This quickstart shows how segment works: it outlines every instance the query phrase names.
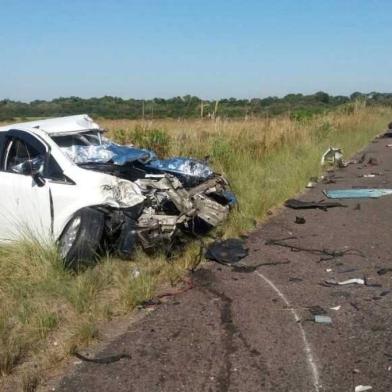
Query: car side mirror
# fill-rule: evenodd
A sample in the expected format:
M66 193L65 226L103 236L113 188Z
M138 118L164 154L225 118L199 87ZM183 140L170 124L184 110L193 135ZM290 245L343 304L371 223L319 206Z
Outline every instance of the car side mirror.
M12 171L19 174L32 176L34 180L38 186L42 186L45 184L45 180L41 174L44 163L44 159L41 157L37 157L32 159L28 159L19 164L12 167Z

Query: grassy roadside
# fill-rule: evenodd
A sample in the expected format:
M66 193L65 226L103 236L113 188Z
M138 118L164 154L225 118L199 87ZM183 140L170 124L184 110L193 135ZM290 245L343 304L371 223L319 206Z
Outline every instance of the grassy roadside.
M195 262L199 250L196 244L191 244L186 253L169 264L162 256L148 257L140 251L131 263L107 258L95 267L78 274L73 274L63 269L55 249L41 246L37 241L27 241L0 248L0 373L3 377L3 386L12 384L12 389L33 390L40 381L41 374L64 359L73 346L84 346L99 337L98 323L128 312L145 299L150 298L160 284L178 284L185 269ZM265 218L267 211L302 189L310 177L320 174L320 156L329 145L343 147L346 157L365 146L392 119L391 109L354 106L348 110L323 115L300 121L282 118L236 121L166 120L150 122L140 122L125 120L101 121L113 137L120 142L130 142L157 150L162 156L183 155L202 158L209 155L214 168L228 177L238 197L241 208L233 213L222 231L226 236L236 235L253 227L255 221Z

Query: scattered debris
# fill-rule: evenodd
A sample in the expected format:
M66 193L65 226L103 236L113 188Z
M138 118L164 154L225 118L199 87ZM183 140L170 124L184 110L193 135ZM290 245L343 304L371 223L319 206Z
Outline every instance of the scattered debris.
M296 237L287 237L289 238L277 239L271 239L266 241L266 245L272 245L284 247L291 249L291 251L302 251L317 255L327 256L327 258L321 258L320 261L325 261L351 254L352 255L358 255L363 257L362 252L358 250L349 248L342 250L321 249L313 248L306 248L298 245L290 244L284 242L289 240L296 239Z
M357 311L361 310L360 309L357 304L358 303L352 302L350 302L350 305Z
M374 166L380 165L379 164L379 163L378 159L374 157L370 157L367 162L367 164Z
M345 167L346 165L343 160L343 155L342 150L343 149L339 148L330 147L322 156L321 161L321 165L332 164L332 165L336 165L338 167Z
M298 224L305 224L306 222L305 218L300 216L296 216L295 223Z
M108 364L116 362L124 358L129 359L133 358L128 354L122 353L124 354L119 354L101 358L89 358L81 354L74 350L71 354L83 361L100 364Z
M344 281L340 281L340 282L334 279L326 280L325 281L326 284L329 285L347 285L354 284L365 285L365 280L360 278L353 278Z
M359 177L368 178L373 178L377 176L378 175L380 174L375 174L371 173L369 174L364 174L359 176Z
M291 282L296 282L294 283L301 282L304 280L302 278L294 277L289 277L288 281L289 280Z
M327 324L331 324L332 322L332 321L331 317L324 315L316 315L314 316L314 320L316 323Z
M338 207L346 207L346 206L340 203L336 202L324 202L326 201L314 202L315 201L308 202L295 199L289 199L285 202L285 206L294 209L320 209L325 211L329 208Z
M306 188L314 188L317 184L316 182L310 181L309 181L306 186Z
M222 264L231 264L238 263L242 259L248 255L249 250L245 245L245 241L241 239L235 238L230 239L214 241L207 249L205 256L207 259L215 261Z
M314 316L319 315L326 315L327 313L327 311L325 309L318 305L314 305L316 306L312 306L308 307L309 312Z
M354 392L363 392L367 391L372 390L372 386L359 385L358 384L355 388Z
M388 195L392 195L392 189L388 189L366 188L360 189L348 189L326 190L322 191L328 198L333 199L345 199L366 198L377 198Z
M384 275L388 273L388 272L392 272L392 268L382 268L378 270L377 273L377 274L381 276L382 275Z
M337 305L339 306L332 307L329 309L337 311L340 310L341 306L342 305Z
M352 268L338 268L337 271L339 273L349 273L353 272L358 271L358 268L354 268L356 267Z

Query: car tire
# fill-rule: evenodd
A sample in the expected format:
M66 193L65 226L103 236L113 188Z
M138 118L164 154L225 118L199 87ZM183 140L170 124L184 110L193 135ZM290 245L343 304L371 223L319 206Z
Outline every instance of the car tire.
M68 223L59 239L59 251L64 261L65 266L71 268L77 268L82 265L86 266L94 264L96 262L104 227L104 215L103 213L92 208L84 208L76 213Z

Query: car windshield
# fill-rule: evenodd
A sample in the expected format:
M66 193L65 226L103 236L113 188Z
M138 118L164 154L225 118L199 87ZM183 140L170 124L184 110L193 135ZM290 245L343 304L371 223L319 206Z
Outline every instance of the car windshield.
M100 163L106 163L110 162L119 165L123 165L128 162L138 161L145 163L156 158L154 153L150 151L129 146L124 146L117 144L102 136L102 132L95 130L88 131L75 134L58 136L53 136L53 139L61 149L65 155L77 164Z
M74 146L87 146L92 145L97 146L102 144L102 140L101 131L91 130L86 132L76 134L60 136L53 136L53 140L62 148L66 148Z

